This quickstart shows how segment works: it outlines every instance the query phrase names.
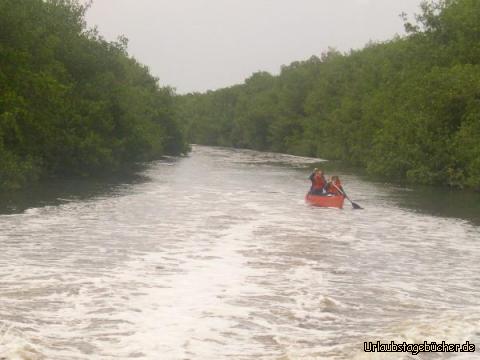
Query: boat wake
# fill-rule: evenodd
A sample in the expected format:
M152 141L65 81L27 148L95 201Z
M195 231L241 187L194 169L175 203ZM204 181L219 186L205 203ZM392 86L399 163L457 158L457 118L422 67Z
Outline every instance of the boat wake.
M0 324L0 359L17 360L42 360L46 359L35 345L34 345L32 340L29 340L25 333L17 329L12 325L7 324L5 321Z
M303 195L308 186L308 171L300 166L303 160L245 151L196 147L192 155L175 162L155 162L144 174L150 181L116 188L114 193L30 210L20 214L0 216L0 288L0 330L0 359L14 360L161 359L169 360L188 359L284 360L411 359L412 355L368 354L363 351L364 341L405 341L419 343L426 341L470 342L480 344L479 259L480 253L480 229L462 220L442 218L401 209L390 200L385 188L340 173L353 194L370 194L362 213L347 207L343 211L307 206ZM462 354L416 356L420 359L462 359Z

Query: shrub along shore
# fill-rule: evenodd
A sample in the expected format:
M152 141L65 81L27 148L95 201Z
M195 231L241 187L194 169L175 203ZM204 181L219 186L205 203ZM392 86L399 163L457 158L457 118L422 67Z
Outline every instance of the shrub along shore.
M219 90L185 95L176 99L180 118L189 125L189 141L199 144L229 146L288 153L343 161L366 169L367 173L390 180L424 184L437 184L480 189L480 0L437 0L423 3L420 12L412 23L405 17L407 35L380 43L370 43L362 49L343 53L331 49L320 57L314 57L282 67L281 72L277 77L265 72L255 73L242 84Z
M155 159L163 155L177 155L188 151L188 145L175 114L174 94L171 88L159 87L158 80L150 74L148 68L140 64L126 52L127 40L121 37L116 42L110 42L101 37L95 29L87 29L84 16L87 7L75 0L1 0L0 5L0 190L15 189L41 178L90 176L117 171L127 164Z

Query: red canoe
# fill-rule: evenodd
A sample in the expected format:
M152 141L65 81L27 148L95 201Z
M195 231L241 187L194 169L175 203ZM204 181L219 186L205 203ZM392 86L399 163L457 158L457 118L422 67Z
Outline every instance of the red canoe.
M341 195L331 195L333 194L325 195L313 195L309 193L305 196L305 201L311 205L321 207L337 208L342 209L343 207L345 197Z

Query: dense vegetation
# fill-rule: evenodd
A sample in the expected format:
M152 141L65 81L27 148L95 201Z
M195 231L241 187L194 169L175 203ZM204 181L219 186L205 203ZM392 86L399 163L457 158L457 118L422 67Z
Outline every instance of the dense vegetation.
M480 0L440 0L423 3L421 13L413 24L405 20L407 35L384 43L370 43L364 49L343 54L331 49L322 56L284 66L277 77L263 72L253 74L244 84L202 94L189 94L178 99L184 121L190 121L189 135L192 142L203 144L240 147L338 159L366 168L369 173L400 181L480 188Z
M0 0L0 189L7 189L21 186L30 181L47 176L82 176L117 170L127 163L152 159L164 154L178 154L187 150L187 145L175 118L173 92L168 88L160 88L156 79L150 75L148 69L129 57L126 51L126 41L123 37L116 42L107 42L94 30L87 30L84 19L85 7L75 0Z

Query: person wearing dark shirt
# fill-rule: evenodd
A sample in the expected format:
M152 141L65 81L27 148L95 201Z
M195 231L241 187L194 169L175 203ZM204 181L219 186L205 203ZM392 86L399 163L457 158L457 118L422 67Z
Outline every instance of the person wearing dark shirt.
M325 190L327 183L322 170L316 169L314 169L314 172L310 175L309 179L311 180L312 184L310 191L311 194L318 195L324 195L326 191Z

